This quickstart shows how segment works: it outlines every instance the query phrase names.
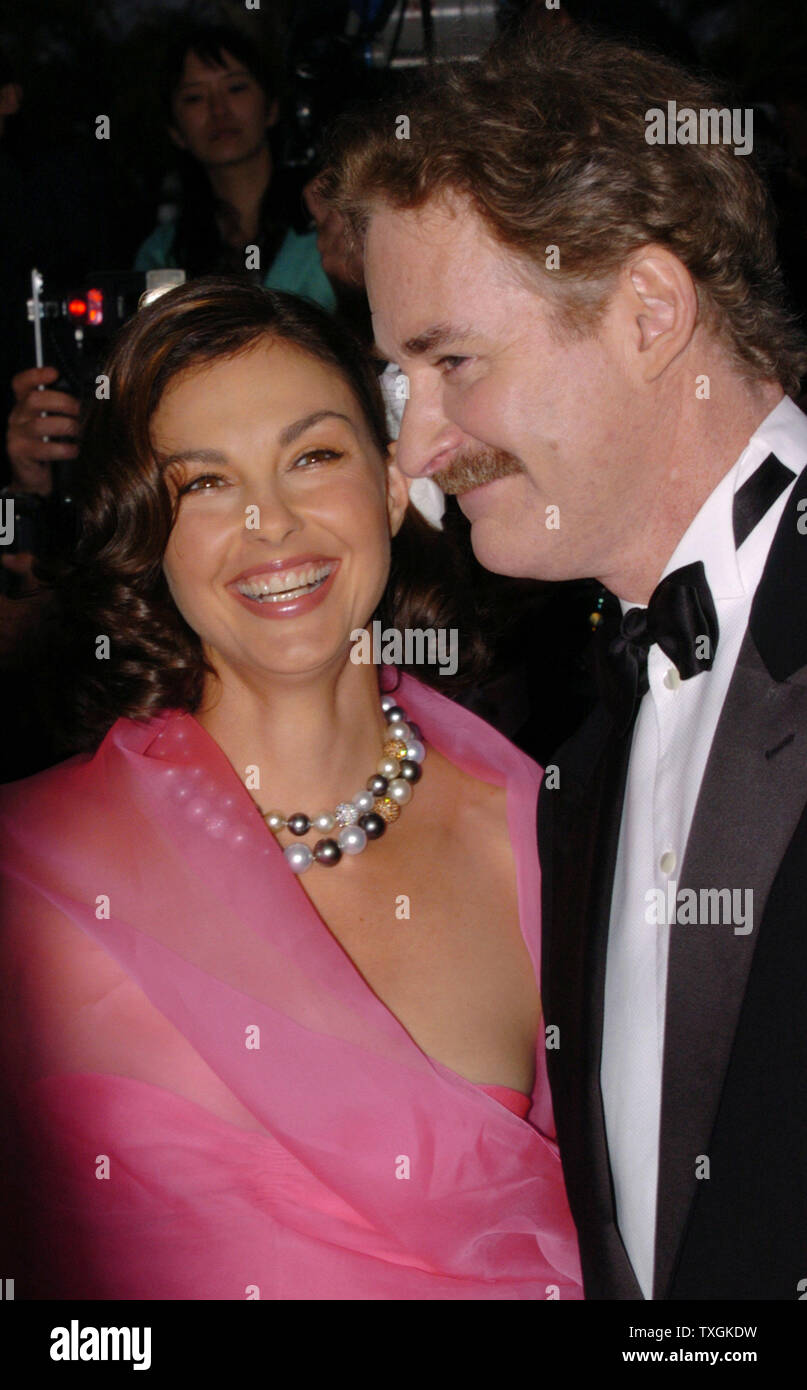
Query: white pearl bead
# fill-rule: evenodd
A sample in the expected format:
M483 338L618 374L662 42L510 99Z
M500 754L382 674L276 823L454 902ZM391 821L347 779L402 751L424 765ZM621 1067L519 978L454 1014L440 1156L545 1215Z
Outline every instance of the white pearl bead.
M395 738L408 742L413 736L409 725L402 721L395 721L388 723L387 732L388 737Z
M376 771L389 779L395 778L399 770L399 763L398 759L388 758L384 757L378 761Z
M419 740L412 740L407 744L406 758L413 761L420 763L425 759L426 752L424 744Z
M360 853L366 846L368 840L365 832L358 824L343 828L337 838L337 844L344 854L354 855Z
M351 800L361 815L368 813L372 810L375 800L374 794L362 788Z
M312 852L307 845L300 843L289 845L283 852L286 861L295 874L300 874L306 871L314 861Z
M398 778L393 780L389 783L387 795L389 796L400 805L405 805L411 800L412 794L412 789L409 783L405 779Z
M384 712L394 707L397 703L396 697L390 694L385 694L381 699L381 707Z
M282 813L276 810L272 810L265 815L266 824L272 832L278 832L282 827L284 822L284 818Z
M334 815L330 812L326 811L318 814L314 819L313 824L316 829L324 833L330 832L334 827L336 823Z

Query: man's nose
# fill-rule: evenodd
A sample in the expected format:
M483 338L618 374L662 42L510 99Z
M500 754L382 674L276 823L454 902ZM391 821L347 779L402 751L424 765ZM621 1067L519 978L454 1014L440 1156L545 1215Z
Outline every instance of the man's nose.
M413 387L411 381L408 388L410 393L406 400L397 443L396 462L403 473L413 478L427 475L446 465L450 457L467 438L458 427L444 415L437 392L430 399Z

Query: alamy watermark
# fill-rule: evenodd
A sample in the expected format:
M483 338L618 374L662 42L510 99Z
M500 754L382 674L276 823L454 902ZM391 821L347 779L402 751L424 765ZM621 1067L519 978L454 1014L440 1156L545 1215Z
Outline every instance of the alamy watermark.
M735 156L749 155L753 148L753 108L678 108L676 100L666 102L666 109L661 107L650 108L645 114L646 128L645 137L647 144L720 144L733 145Z
M645 921L652 926L679 924L684 925L733 925L735 935L749 935L753 929L753 889L728 888L678 889L677 881L669 880L665 888L648 889L645 895Z
M454 675L458 668L458 628L414 629L382 628L381 621L373 620L369 629L354 629L350 635L351 643L350 659L355 664L383 664L413 666L420 665L439 665L441 677Z

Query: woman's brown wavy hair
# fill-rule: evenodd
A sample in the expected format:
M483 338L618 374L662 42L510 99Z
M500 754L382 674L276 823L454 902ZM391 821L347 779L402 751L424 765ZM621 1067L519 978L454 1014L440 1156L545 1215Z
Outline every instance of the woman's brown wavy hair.
M146 720L162 708L198 709L208 665L200 640L181 615L170 594L161 566L177 506L151 444L151 421L169 381L188 368L245 352L263 337L285 341L339 372L354 394L380 452L385 453L389 441L384 404L374 367L356 337L318 306L293 295L261 288L229 276L210 276L177 287L137 313L120 334L105 368L109 398L94 400L86 413L78 473L78 536L69 555L38 568L38 576L53 589L53 600L39 634L38 655L46 717L58 746L66 752L95 747L118 717ZM387 628L457 627L460 634L460 665L453 689L479 677L487 660L466 584L467 558L448 536L433 528L410 506L393 544L389 584L374 615ZM436 669L424 665L413 673L445 691L451 679L436 679ZM100 656L103 637L108 638L109 657Z

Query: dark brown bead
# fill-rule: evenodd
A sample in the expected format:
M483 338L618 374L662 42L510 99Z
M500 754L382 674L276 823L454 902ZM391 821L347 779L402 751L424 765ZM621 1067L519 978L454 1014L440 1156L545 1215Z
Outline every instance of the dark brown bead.
M320 864L326 866L332 866L338 863L342 857L342 852L339 846L335 840L331 838L320 839L315 845L313 852L315 860Z
M363 829L370 840L377 839L385 832L386 824L383 817L374 812L370 812L363 815L359 818L358 824Z
M303 813L295 813L287 819L288 829L297 836L301 836L307 833L310 828L310 821L307 815Z
M367 790L373 793L374 796L379 797L385 795L388 789L388 779L380 774L374 774L368 780L366 784Z
M418 783L422 775L422 768L415 760L405 759L400 762L399 775L400 778L412 784Z

